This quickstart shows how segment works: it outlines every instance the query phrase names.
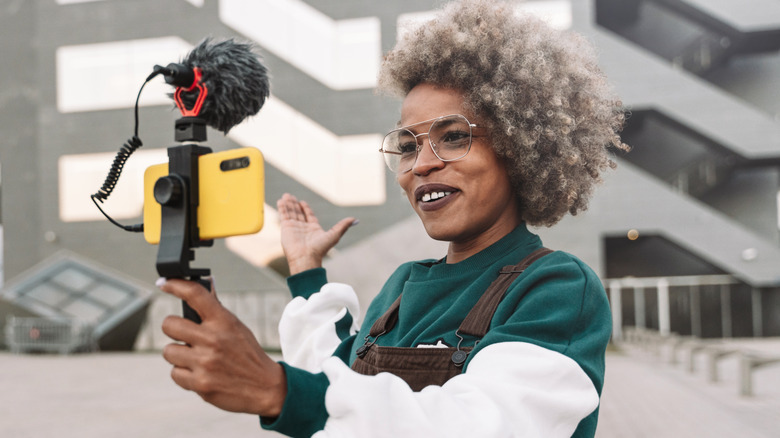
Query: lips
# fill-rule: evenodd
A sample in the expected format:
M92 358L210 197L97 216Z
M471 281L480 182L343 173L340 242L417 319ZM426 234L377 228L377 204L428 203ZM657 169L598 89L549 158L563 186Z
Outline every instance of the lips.
M456 197L459 192L459 190L451 186L435 183L437 184L426 184L418 187L414 193L417 204L422 211L430 211L439 209L450 203Z

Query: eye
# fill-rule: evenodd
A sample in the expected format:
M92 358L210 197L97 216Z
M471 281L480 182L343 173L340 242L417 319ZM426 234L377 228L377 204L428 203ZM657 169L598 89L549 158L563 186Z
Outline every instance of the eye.
M417 150L417 143L414 141L408 141L403 143L399 143L398 148L399 152L405 156L412 155L416 154Z
M451 130L444 133L444 134L440 140L441 146L452 148L459 148L467 146L470 135L469 131L455 130Z

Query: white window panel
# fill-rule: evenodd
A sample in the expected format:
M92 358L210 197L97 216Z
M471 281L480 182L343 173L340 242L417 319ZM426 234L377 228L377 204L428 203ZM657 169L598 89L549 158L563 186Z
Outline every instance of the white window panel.
M103 1L105 0L56 0L56 3L60 5L74 4L81 3Z
M386 200L385 169L378 149L381 139L380 134L348 136L337 136L276 99L269 99L259 115L230 130L229 138L242 145L258 147L267 161L336 205L348 206L363 205L382 205ZM66 222L104 220L89 197L102 186L116 152L90 154L66 155L59 158L59 185L60 219ZM167 149L143 149L135 152L126 163L119 183L107 201L100 205L115 219L135 218L141 216L143 203L143 173L149 165L167 162Z
M379 149L382 137L378 134L338 136L277 99L272 98L267 100L260 114L233 128L228 135L230 139L244 146L253 146L259 148L268 162L336 205L346 206L367 205L381 205L386 201L385 168Z
M545 1L531 1L519 3L516 7L516 13L530 13L536 15L547 22L552 27L563 30L568 29L572 26L573 18L571 0L549 0ZM398 39L407 32L430 20L436 16L436 11L423 11L419 12L400 14L397 20L397 37Z
M264 206L264 223L263 228L260 232L250 235L235 236L226 238L226 244L227 248L251 264L258 266L267 266L272 260L285 256L281 244L280 227L277 211L266 203ZM268 200L273 202L275 206L275 200Z
M221 20L276 55L330 88L339 90L375 87L381 56L381 43L380 22L378 18L372 17L336 21L299 0L220 0L219 11Z
M102 1L105 0L56 0L56 4L62 5L82 3ZM202 7L204 4L204 0L186 0L190 3L197 7Z
M155 38L59 47L56 54L57 68L57 107L61 113L133 107L139 90L147 76L152 72L155 64L166 65L171 62L176 62L183 58L192 48L190 44L178 37ZM143 106L173 104L172 100L166 95L173 90L159 75L144 88L139 105Z
M546 1L532 1L519 4L517 8L517 12L527 12L538 16L548 23L551 27L562 30L569 29L572 25L573 18L571 0L550 0Z
M59 160L59 207L60 219L65 222L106 220L90 198L102 185L116 154L112 152L106 153L67 155L61 156ZM126 163L118 184L108 199L101 206L111 217L118 220L130 218L138 218L142 215L143 201L143 175L146 168L155 164L168 162L167 149L137 150Z

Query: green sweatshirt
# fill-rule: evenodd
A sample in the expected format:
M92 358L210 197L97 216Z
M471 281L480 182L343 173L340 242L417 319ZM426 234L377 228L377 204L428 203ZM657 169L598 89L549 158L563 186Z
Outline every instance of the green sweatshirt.
M517 409L533 410L533 396L520 396L525 388L539 384L540 376L531 373L571 375L541 387L545 397L555 396L559 383L561 401L579 400L580 395L567 395L566 379L573 378L571 387L581 387L583 380L587 381L597 401L603 385L605 349L611 333L611 318L605 292L597 275L576 257L557 251L533 263L510 287L492 319L489 332L475 347L464 366L464 374L451 380L470 381L466 376L477 378L482 371L470 371L470 363L480 357L492 376L507 374L504 384L496 382L495 388L481 380L478 387L497 400L518 394ZM474 256L455 264L447 264L446 259L405 263L395 271L368 308L365 320L356 334L351 313L343 311L330 319L331 345L323 349L347 365L351 365L371 326L399 295L403 293L397 326L377 340L377 345L403 347L456 346L458 341L455 332L465 316L504 266L515 264L542 245L541 240L521 225L502 239ZM263 427L294 436L309 436L323 429L332 421L334 430L344 431L359 427L360 420L349 415L332 418L329 412L339 404L325 397L332 385L333 376L317 367L305 371L283 361L288 381L288 394L282 414L272 421L262 421ZM316 294L327 296L348 286L328 283L324 269L315 269L290 277L288 283L295 299L292 307L301 306L305 311L296 313L301 321L328 306L312 306ZM577 415L567 433L585 437L594 435L598 412L590 397L583 396ZM526 349L530 358L539 352L543 357L535 360L542 369L521 374L516 364L524 359ZM548 420L551 430L558 430L561 415L552 412L547 420L539 414L528 420L543 430ZM284 322L279 327L288 326L294 333L301 324L294 321ZM527 425L514 425L508 420L505 430L527 429ZM282 350L295 350L305 343L297 341ZM466 338L461 347L474 346L475 339ZM294 351L293 357L304 357L307 351ZM360 415L360 407L355 407L353 415ZM436 424L435 412L428 417ZM295 333L299 340L308 335ZM377 394L378 400L388 395ZM325 362L328 358L313 359Z

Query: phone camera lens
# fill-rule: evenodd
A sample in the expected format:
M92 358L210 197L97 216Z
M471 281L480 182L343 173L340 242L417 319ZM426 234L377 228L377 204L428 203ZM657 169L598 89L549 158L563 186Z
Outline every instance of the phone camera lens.
M250 160L249 157L240 157L242 158L237 158L229 160L222 161L220 164L220 169L223 171L227 171L245 168L248 168L250 164Z

